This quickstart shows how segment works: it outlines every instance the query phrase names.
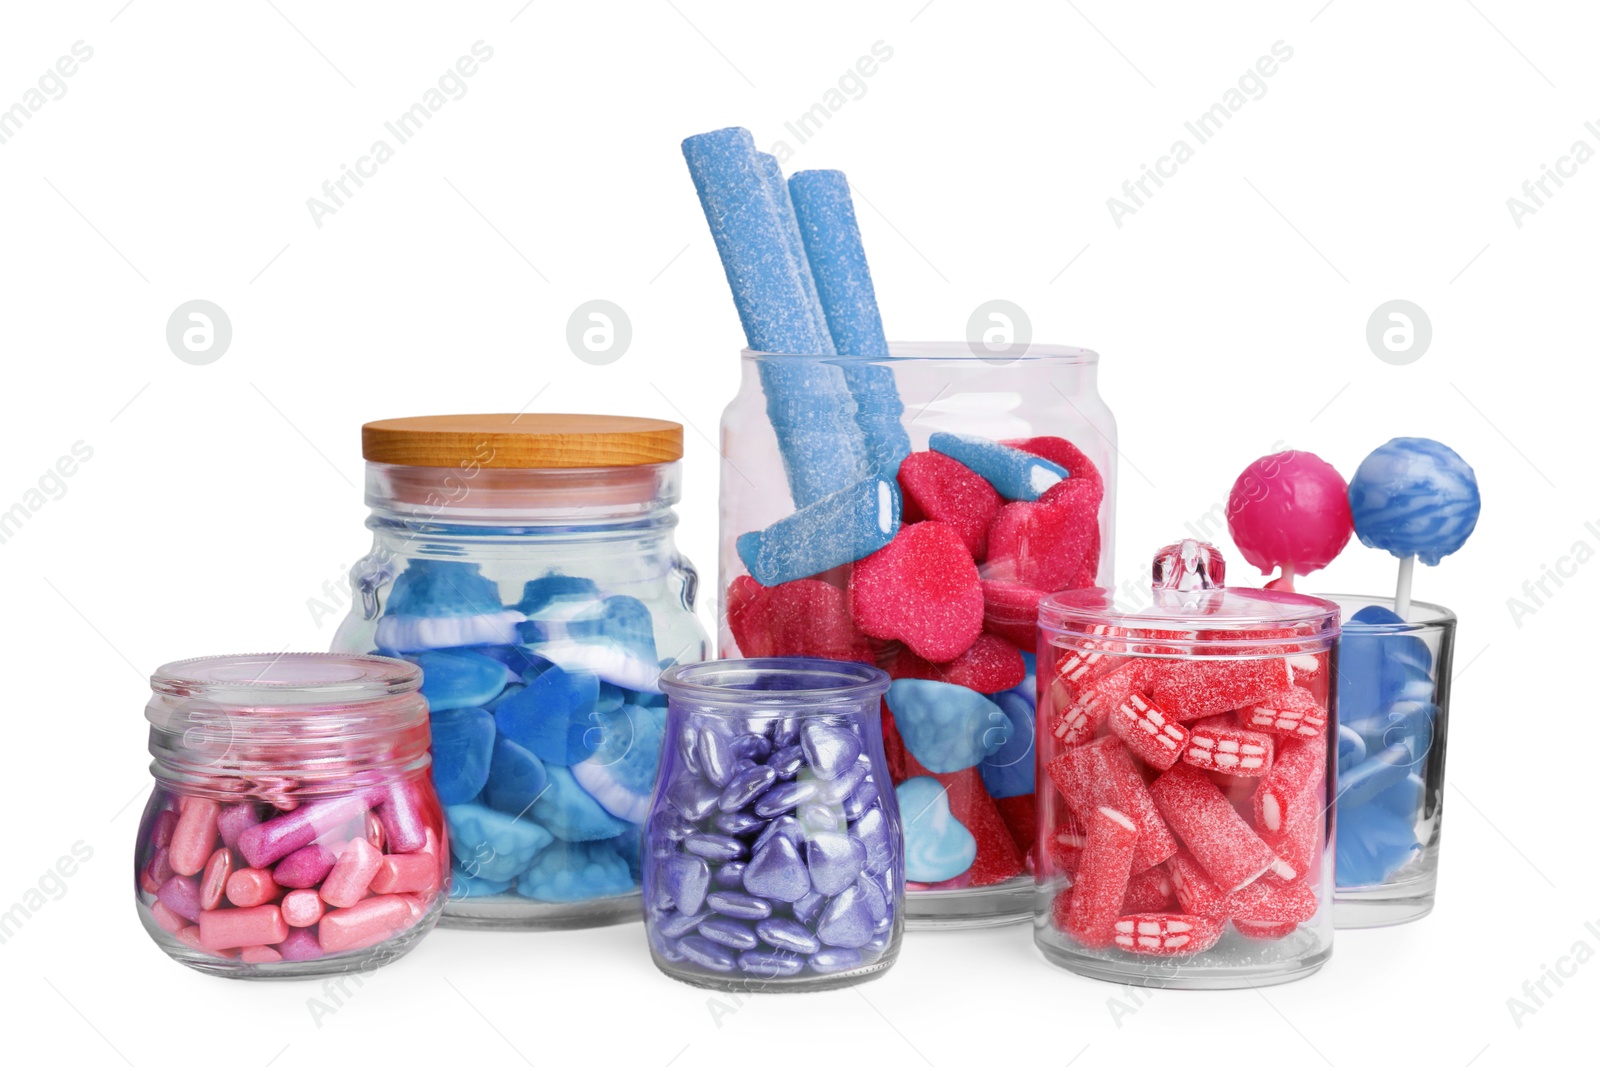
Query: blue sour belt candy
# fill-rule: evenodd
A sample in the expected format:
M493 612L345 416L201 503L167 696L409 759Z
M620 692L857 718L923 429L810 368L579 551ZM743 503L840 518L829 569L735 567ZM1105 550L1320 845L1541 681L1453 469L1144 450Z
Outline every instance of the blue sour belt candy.
M813 272L801 234L789 186L785 181L778 160L771 154L757 152L757 159L764 182L778 212L786 249L798 272L803 290L824 343L816 354L834 354L837 350L833 342L818 294Z
M1000 692L991 698L1011 723L1011 734L1002 745L981 761L979 771L987 792L995 799L1033 794L1035 790L1034 747L1034 705L1032 697L1017 689Z
M431 734L432 776L440 802L446 806L464 803L479 795L488 779L495 737L494 718L481 708L453 708L432 713L429 717Z
M498 696L508 682L516 680L516 675L498 660L471 650L455 649L425 652L407 657L424 671L421 692L432 711L481 706Z
M931 449L959 462L987 480L1003 498L1015 501L1034 501L1047 490L1068 476L1067 470L1054 462L982 437L940 431L930 435L929 445Z
M757 368L766 400L766 413L776 436L795 507L804 507L871 474L866 444L852 414L854 406L844 372L838 364L824 359L797 356L793 359L763 359Z
M842 564L860 560L888 544L900 527L902 498L894 478L878 476L867 479L803 507L764 529L739 535L735 549L753 578L766 587L816 574Z
M1364 458L1349 484L1349 498L1356 535L1365 546L1382 549L1402 559L1415 556L1427 565L1437 565L1443 557L1460 549L1475 528L1482 503L1473 469L1455 452L1437 441L1424 438L1394 438Z
M526 817L521 818L472 804L446 806L450 849L455 862L457 876L464 872L469 878L508 884L529 866L539 852L551 845L554 839L551 833Z
M789 179L789 192L828 329L838 353L875 361L889 359L889 352L847 181L842 172L830 170L799 171ZM870 469L892 477L912 447L901 420L904 410L891 369L878 363L845 363L842 370L856 407L855 420L864 434Z
M907 751L933 773L953 773L977 765L1003 747L1013 734L1012 720L994 701L966 687L938 681L918 679L899 679L890 684L885 699Z
M928 883L942 882L969 869L976 858L977 850L976 839L952 814L944 788L934 778L918 776L901 783L896 790L904 828L906 857L906 875L909 881Z

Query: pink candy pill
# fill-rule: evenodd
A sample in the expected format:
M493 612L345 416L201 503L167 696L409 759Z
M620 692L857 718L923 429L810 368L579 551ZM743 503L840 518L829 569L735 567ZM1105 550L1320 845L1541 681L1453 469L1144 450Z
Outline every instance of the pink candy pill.
M253 946L242 949L240 956L242 962L254 964L279 962L284 958L277 949L269 946Z
M160 927L168 933L175 934L189 924L182 916L176 913L158 899L150 907L151 916Z
M214 950L278 944L288 936L289 928L277 906L268 904L259 906L201 912L199 921L201 944L208 950Z
M217 827L224 844L231 849L237 847L239 838L245 830L258 824L260 820L254 802L244 802L223 807L218 816Z
M305 961L320 958L324 953L318 941L315 928L294 928L277 947L283 959L290 961Z
M292 852L279 861L273 868L273 879L280 885L288 888L301 889L313 887L322 881L335 865L336 857L332 850L320 844L311 844Z
M354 794L305 804L291 811L243 831L239 838L238 847L244 858L253 867L265 867L310 844L323 834L337 829L346 821L360 818L369 810L365 796Z
M378 870L370 884L371 891L376 894L429 892L437 888L439 883L439 864L436 857L423 853L408 855L392 855L384 857Z
M281 889L273 879L271 871L258 868L248 868L234 872L227 880L225 892L230 903L239 908L249 908L265 904L277 898Z
M384 860L384 856L364 839L356 838L347 845L324 880L320 890L321 897L328 905L339 908L350 908L367 896L368 889Z
M169 847L177 822L177 814L169 809L160 812L152 822L151 843L156 849L163 849Z
M227 848L219 848L212 855L208 861L203 873L200 884L200 905L203 910L212 910L219 906L224 896L227 881L233 869L233 860L231 851Z
M403 897L396 895L370 897L349 908L336 910L325 915L318 925L318 940L324 952L331 953L369 947L391 938L414 923L411 907Z
M169 848L169 859L175 872L182 875L194 875L200 873L214 850L217 840L217 820L221 805L216 801L195 797L184 798Z
M314 889L306 888L294 890L286 894L280 904L280 909L287 924L292 927L301 928L313 926L321 919L325 911L323 900Z
M191 876L175 875L163 884L157 894L159 902L175 914L190 922L196 921L201 913L201 892L197 879Z
M390 853L412 853L422 848L428 832L423 820L419 787L412 781L393 783L385 790L383 802L377 811Z

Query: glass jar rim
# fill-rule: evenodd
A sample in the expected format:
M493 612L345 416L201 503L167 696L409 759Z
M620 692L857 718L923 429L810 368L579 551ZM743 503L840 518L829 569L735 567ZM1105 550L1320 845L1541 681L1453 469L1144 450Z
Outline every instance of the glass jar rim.
M878 667L856 661L833 660L810 657L765 657L742 659L719 659L672 666L661 674L659 684L670 699L684 699L699 705L718 705L743 708L769 708L795 714L797 702L816 709L877 699L887 690L891 677ZM757 686L753 683L784 679L806 683L790 688Z
M1008 351L1003 355L985 353L967 341L889 341L889 357L871 357L817 354L795 355L765 352L746 347L740 352L743 357L757 362L776 359L803 359L823 361L861 361L873 363L920 360L944 360L983 363L999 368L1016 363L1042 363L1058 366L1095 366L1101 358L1094 350L1075 346L1035 343L1029 343L1019 355Z
M1346 617L1342 622L1342 630L1367 634L1398 634L1426 632L1450 628L1457 624L1458 618L1451 609L1431 602L1412 600L1405 620L1394 623L1353 622ZM1323 598L1337 605L1345 617L1366 606L1380 606L1392 611L1396 602L1393 596L1336 593L1325 594Z
M420 690L422 675L418 665L390 657L322 652L277 652L205 656L170 662L157 668L149 680L154 693L177 698L205 700L218 706L244 710L260 707L281 707L287 704L350 705L379 701Z
M1184 592L1156 590L1191 609L1209 600L1230 610L1212 616L1200 610L1126 611L1117 608L1112 592L1101 587L1048 594L1039 602L1038 627L1047 635L1083 642L1098 649L1119 654L1164 656L1211 653L1236 656L1301 654L1324 651L1337 641L1340 630L1340 606L1322 598L1263 590L1222 589ZM1260 631L1276 631L1268 637Z

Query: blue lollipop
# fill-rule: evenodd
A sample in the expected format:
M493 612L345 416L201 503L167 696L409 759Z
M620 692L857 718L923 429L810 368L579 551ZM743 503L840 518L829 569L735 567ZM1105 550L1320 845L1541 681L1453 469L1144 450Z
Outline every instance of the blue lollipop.
M1404 619L1409 607L1414 559L1419 558L1431 567L1462 547L1475 528L1482 501L1473 469L1455 452L1439 442L1424 438L1395 438L1373 451L1361 464L1349 484L1349 497L1356 535L1365 546L1384 549L1400 559L1395 611Z

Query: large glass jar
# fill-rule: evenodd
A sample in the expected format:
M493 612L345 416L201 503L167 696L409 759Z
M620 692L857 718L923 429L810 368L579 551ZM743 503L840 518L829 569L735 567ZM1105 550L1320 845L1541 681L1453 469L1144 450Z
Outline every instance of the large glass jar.
M423 417L370 423L362 429L374 550L353 568L353 608L334 641L336 648L398 656L419 664L432 713L434 781L449 823L454 871L444 924L487 927L576 927L638 919L640 827L649 809L667 704L656 681L663 665L705 659L708 641L693 612L697 574L674 546L682 438L678 423L623 417L529 414Z
M1040 611L1039 691L1039 842L1034 940L1048 959L1079 974L1127 984L1197 988L1238 988L1287 981L1314 973L1330 956L1334 929L1331 831L1338 606L1328 601L1289 593L1225 588L1223 559L1210 544L1186 541L1166 547L1154 558L1152 590L1141 605L1117 604L1107 590L1070 591L1045 598Z
M790 658L718 661L672 668L661 679L669 698L668 749L646 836L646 922L652 954L664 973L694 984L739 991L830 988L879 976L896 960L903 927L904 863L897 792L889 784L879 723L879 701L890 679L881 670L862 664ZM919 805L912 817L949 821L936 810L937 785L927 779L900 787Z
M924 777L938 783L956 833L938 839L926 820L907 824L908 925L983 925L1025 920L1031 912L1030 850L1035 835L1033 654L1038 601L1046 594L1110 582L1117 429L1096 388L1097 354L1081 349L1033 345L1020 355L988 355L965 344L894 344L887 360L743 353L741 390L723 413L720 536L721 656L815 656L877 664L893 678L882 709L886 751L894 782Z
M1456 618L1447 608L1413 600L1402 619L1392 597L1330 596L1345 612L1339 645L1338 704L1338 773L1335 920L1339 928L1386 926L1422 918L1433 908L1441 838L1446 745Z
M155 671L147 714L156 783L139 828L135 876L138 914L154 941L173 958L200 971L236 978L281 978L371 969L406 954L435 924L443 904L449 865L444 820L428 776L428 708L419 693L420 673L412 664L378 657L289 653L210 657L170 663Z

